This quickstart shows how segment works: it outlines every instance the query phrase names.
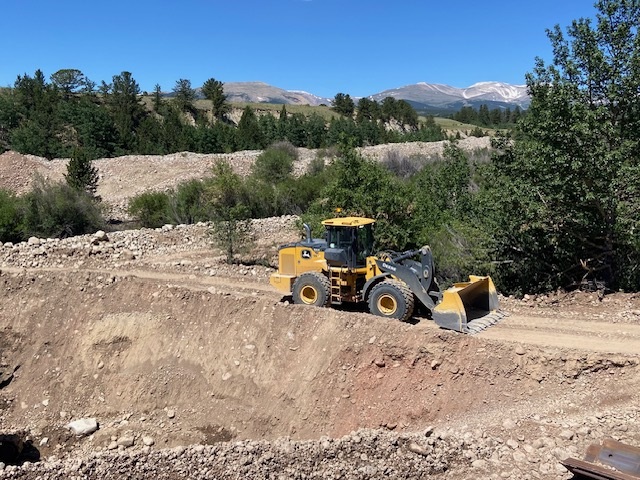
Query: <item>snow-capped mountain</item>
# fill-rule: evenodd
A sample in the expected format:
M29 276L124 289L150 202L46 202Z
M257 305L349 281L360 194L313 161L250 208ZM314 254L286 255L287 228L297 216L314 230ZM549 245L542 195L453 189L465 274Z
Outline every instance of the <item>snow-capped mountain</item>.
M465 106L478 107L483 104L491 108L499 108L514 107L527 108L530 102L525 85L512 85L500 82L480 82L466 88L458 88L440 84L430 84L422 82L417 84L409 85L384 91L370 96L374 100L381 101L386 97L391 97L408 101L419 111L441 112L446 111L456 111Z
M480 82L466 88L458 88L442 84L420 83L387 90L373 94L368 97L380 102L387 97L406 100L420 112L441 113L457 111L464 106L471 106L477 108L481 105L487 105L490 109L513 107L527 108L530 102L525 85L512 85L500 82ZM304 91L294 90L286 90L261 82L229 82L224 84L224 92L231 103L245 102L252 103L295 104L316 106L322 104L331 105L332 99L318 96ZM357 103L358 97L352 97Z
M529 100L526 85L514 85L498 82L481 82L461 90L465 99L485 99L493 101L499 101L516 103L521 102L528 104Z

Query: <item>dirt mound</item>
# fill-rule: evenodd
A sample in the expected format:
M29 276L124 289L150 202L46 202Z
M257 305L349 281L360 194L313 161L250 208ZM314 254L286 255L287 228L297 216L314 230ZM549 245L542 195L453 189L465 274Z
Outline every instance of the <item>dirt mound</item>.
M108 207L108 215L115 220L127 220L126 207L129 199L146 191L164 191L190 179L199 179L209 176L216 162L222 160L228 162L236 172L242 175L248 175L254 161L261 151L241 151L228 154L199 154L184 152L166 155L132 155L94 160L94 165L98 171L99 177L97 193ZM68 159L59 159L49 160L31 155L24 155L11 151L0 154L0 189L6 189L21 194L30 189L33 179L37 174L52 180L61 180L66 172ZM376 160L384 158L387 153L392 151L406 157L442 155L446 142L414 142L410 143L372 146L359 149L363 155ZM298 148L299 159L294 165L294 174L303 174L318 152L314 150ZM468 151L480 150L489 148L489 137L476 138L471 137L459 140L459 146Z
M265 286L262 274L209 275L195 264L165 263L163 269L145 269L142 264L159 266L161 257L153 258L151 251L125 268L106 269L110 260L96 261L91 268L5 268L0 278L0 341L3 369L14 373L0 391L0 423L29 431L27 442L36 447L43 460L37 464L3 470L12 478L34 478L46 471L49 478L86 477L115 478L122 475L151 475L161 478L236 478L238 474L263 478L317 471L346 478L373 478L383 473L391 478L414 478L436 473L451 478L476 478L484 472L528 472L530 461L547 473L543 478L564 478L556 466L559 457L577 453L597 436L612 434L631 443L640 441L635 421L639 375L636 355L612 354L492 340L485 335L467 336L440 330L426 319L415 325L390 322L365 313L291 305ZM70 421L95 417L101 427L89 437L76 439L64 428ZM509 319L486 332L510 330ZM179 448L194 443L205 447ZM158 230L153 238L168 234Z

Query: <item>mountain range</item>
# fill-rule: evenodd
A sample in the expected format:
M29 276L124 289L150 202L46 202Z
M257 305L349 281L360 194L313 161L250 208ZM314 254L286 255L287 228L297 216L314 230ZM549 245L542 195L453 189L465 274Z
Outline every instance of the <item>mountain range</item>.
M500 82L480 82L466 88L458 88L441 84L420 83L387 90L367 96L379 102L388 97L408 101L419 113L450 113L458 110L465 106L478 108L481 104L487 105L489 109L498 108L511 108L518 107L526 109L530 101L525 85L512 85ZM321 97L307 92L286 90L261 82L230 82L224 84L224 92L230 103L244 102L255 103L290 104L331 105L333 99ZM359 98L353 98L356 103Z

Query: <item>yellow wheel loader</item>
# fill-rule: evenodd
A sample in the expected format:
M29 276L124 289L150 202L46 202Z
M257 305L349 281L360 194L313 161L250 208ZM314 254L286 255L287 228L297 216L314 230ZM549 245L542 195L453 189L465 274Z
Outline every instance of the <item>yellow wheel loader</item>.
M270 284L286 295L292 294L294 303L317 306L339 305L346 302L366 302L371 313L380 316L403 321L410 319L416 306L423 305L429 312L430 316L440 327L466 333L475 333L497 322L503 315L499 310L497 293L491 278L486 276L470 276L469 282L459 283L441 293L435 280L432 254L428 246L405 252L384 252L374 255L373 219L360 217L345 217L324 220L325 238L312 238L309 226L305 224L306 238L302 241L281 246L279 250L279 263L278 272L271 275Z

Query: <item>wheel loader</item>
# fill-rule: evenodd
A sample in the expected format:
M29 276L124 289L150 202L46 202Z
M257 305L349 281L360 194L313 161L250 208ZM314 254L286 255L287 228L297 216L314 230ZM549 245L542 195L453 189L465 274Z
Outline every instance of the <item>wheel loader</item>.
M412 316L416 307L422 306L427 310L427 314L440 327L464 333L475 333L497 322L502 316L495 287L489 276L470 276L469 282L458 283L441 293L435 279L432 253L428 246L404 252L382 252L374 255L373 219L361 217L342 217L324 220L325 233L323 238L312 238L309 226L304 224L306 236L305 240L281 246L279 250L278 271L270 276L270 284L285 295L292 295L294 303L324 307L350 302L355 303L366 302L371 313L379 316L406 321Z

